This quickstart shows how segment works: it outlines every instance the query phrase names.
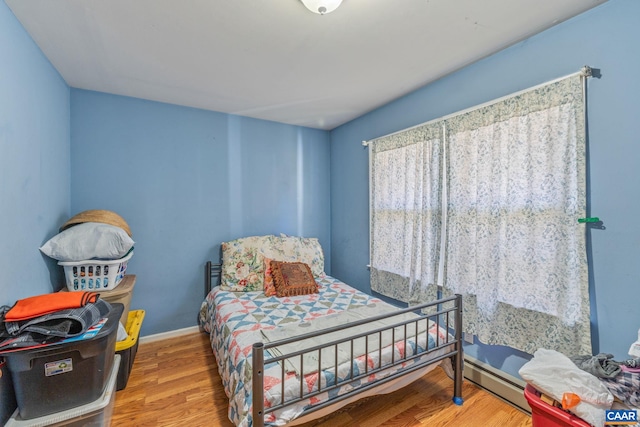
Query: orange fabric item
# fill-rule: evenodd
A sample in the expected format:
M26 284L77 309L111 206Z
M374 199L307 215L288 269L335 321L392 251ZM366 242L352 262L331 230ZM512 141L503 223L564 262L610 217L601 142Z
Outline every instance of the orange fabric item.
M17 301L14 305L5 315L4 320L8 322L21 321L41 316L47 314L66 309L80 308L89 303L95 303L100 295L94 292L56 292L58 293L45 294L27 298Z
M569 392L565 392L562 397L562 409L567 410L571 409L577 405L581 402L581 398L576 394Z
M264 258L264 265L265 269L264 274L264 294L267 296L273 296L277 295L271 266L271 258Z

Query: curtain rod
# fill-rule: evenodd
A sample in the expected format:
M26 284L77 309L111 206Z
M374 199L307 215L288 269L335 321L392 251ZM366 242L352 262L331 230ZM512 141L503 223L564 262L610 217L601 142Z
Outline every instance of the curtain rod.
M452 117L473 111L522 94L527 92L577 75L581 75L585 77L590 77L593 75L591 67L585 65L578 71L532 87L515 92L510 94L484 103L459 111L443 116L400 130L369 140L363 140L362 145L366 147L371 143L377 140L391 136L435 122L448 119Z

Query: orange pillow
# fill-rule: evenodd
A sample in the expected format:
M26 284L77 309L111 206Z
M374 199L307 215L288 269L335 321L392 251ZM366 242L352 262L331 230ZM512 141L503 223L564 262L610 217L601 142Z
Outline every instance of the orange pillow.
M270 264L272 260L268 258L264 258L264 294L267 296L275 296L277 295L273 277L272 272L271 266Z
M318 293L318 288L310 268L307 264L300 262L289 262L271 261L270 264L277 297L293 296Z

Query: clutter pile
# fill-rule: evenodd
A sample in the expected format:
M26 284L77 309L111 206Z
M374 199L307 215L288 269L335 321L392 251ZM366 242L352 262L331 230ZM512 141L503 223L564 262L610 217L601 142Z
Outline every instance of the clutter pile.
M95 402L114 391L119 367L120 356L116 357L115 348L119 321L123 308L122 304L110 304L93 292L59 292L31 297L17 301L12 307L4 306L0 308L0 356L4 359L13 387L12 394L17 408L5 425L55 425L48 422L48 417L67 420L80 410L84 413L93 413L94 420L103 419L104 411L95 411ZM68 411L66 418L63 411Z
M144 310L128 311L136 278L134 275L125 275L127 264L133 255L133 242L130 228L124 219L114 212L105 210L89 210L77 214L60 227L58 234L50 239L40 248L41 252L56 260L64 268L66 286L61 291L21 299L12 306L0 307L0 388L2 395L0 410L0 425L7 427L34 426L109 425L115 399L115 392L125 387L136 354Z
M90 292L80 293L57 293L41 295L19 300L11 307L6 306L0 307L0 351L45 345L84 334L100 320L106 317L112 308L109 303L99 298L98 294Z
M616 420L627 425L638 425L630 421L637 421L640 414L640 350L640 330L637 343L632 344L629 354L631 358L617 362L612 354L602 353L595 355L580 355L568 357L556 351L541 348L535 352L533 358L520 369L519 374L528 384L524 395L532 408L533 425L536 426L536 418L546 420L538 425L552 426L588 426L601 427L605 425L617 425ZM615 421L605 417L617 416ZM618 410L623 411L615 413L610 410ZM631 419L621 419L627 417Z

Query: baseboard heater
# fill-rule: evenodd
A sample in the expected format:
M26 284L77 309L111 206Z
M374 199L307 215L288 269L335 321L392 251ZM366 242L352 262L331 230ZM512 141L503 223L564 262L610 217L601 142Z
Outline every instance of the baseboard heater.
M489 365L470 356L464 355L464 377L479 386L516 407L524 412L531 413L531 409L524 396L524 390L526 383L522 380Z

